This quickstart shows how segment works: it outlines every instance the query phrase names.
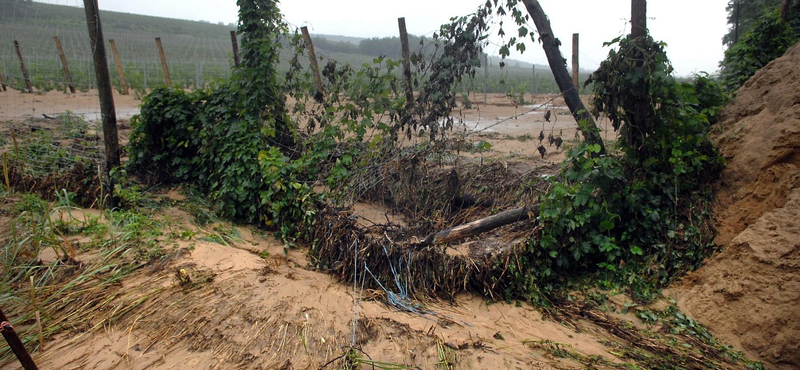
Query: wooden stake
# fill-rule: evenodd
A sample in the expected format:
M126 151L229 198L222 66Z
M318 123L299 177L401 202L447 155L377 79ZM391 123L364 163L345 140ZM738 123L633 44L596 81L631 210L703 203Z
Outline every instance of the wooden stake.
M16 333L13 327L0 308L0 331L11 349L25 370L38 370L38 368Z
M169 74L169 72L165 55L162 45L160 37L156 37L155 39L160 57L163 72L165 79L166 85L171 86L171 80Z
M31 81L26 67L23 59L18 41L14 40L13 42L23 75L27 88L28 92L33 93Z
M120 152L116 121L116 115L105 47L97 0L84 0L87 23L93 54L93 60L102 117L106 165L105 174L108 181L107 194L113 194L114 180L111 174L112 170L120 166ZM115 208L119 200L112 196L109 203L108 208Z
M537 65L533 64L532 73L533 81L531 93L531 102L535 104L535 97L537 90L536 70L536 66Z
M129 95L129 86L126 80L120 57L119 56L115 43L114 39L109 39L109 43L113 54L122 89L122 95Z
M62 45L58 36L55 36L54 38L57 49L61 62L65 76L67 80L69 91L74 94L75 90L74 86L70 72L65 54L63 50Z
M196 89L199 90L203 88L204 84L202 76L202 63L198 60L196 59L195 63L196 75Z
M488 100L487 95L488 97L488 88L489 70L489 66L488 53L484 53L484 105L487 105Z
M632 20L631 37L635 39L636 38L646 36L647 32L646 19L646 0L632 0Z
M308 50L310 62L314 78L317 88L317 96L315 96L316 100L321 102L324 97L324 90L321 78L318 64L315 52L311 38L309 33L307 27L303 26L301 30Z
M590 143L599 145L601 150L597 155L605 155L605 147L593 117L588 111L581 100L577 90L570 77L565 64L566 60L562 56L559 48L560 42L555 38L549 21L541 6L537 0L522 0L531 16L540 35L540 39L556 82L573 116L578 123L580 129L586 141Z
M573 83L580 93L579 76L579 34L574 32L572 42L572 57Z
M404 77L406 82L406 107L408 111L414 101L410 59L410 50L407 29L404 16L397 19L398 21L402 53L404 73Z
M235 67L239 67L240 63L239 49L236 31L231 30L233 31L230 31L230 35L231 39L233 52L234 62Z

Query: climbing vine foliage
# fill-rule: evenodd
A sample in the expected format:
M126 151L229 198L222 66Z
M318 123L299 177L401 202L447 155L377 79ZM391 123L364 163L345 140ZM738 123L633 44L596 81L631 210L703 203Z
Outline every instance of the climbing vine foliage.
M677 83L671 75L672 69L661 44L647 36L636 39L621 38L611 43L618 45L591 78L595 94L592 99L595 114L606 114L620 133L617 155L597 156L600 146L584 143L571 148L552 189L543 197L540 209L541 232L532 237L527 247L528 269L539 286L546 286L571 276L582 276L587 273L600 274L601 281L616 282L633 288L634 297L647 298L651 288L667 284L674 277L698 267L713 250L713 231L710 225L710 186L724 163L706 136L710 125L714 122L726 100L722 88L703 74L690 83Z
M238 32L242 39L242 65L235 69L231 79L208 90L190 93L167 87L156 89L144 98L141 114L133 119L134 133L131 138L129 168L136 174L143 175L153 182L183 182L195 184L206 191L217 206L220 214L231 219L255 223L301 224L312 216L314 197L310 187L295 176L282 176L280 182L275 181L275 173L285 175L283 165L278 172L271 170L274 165L286 163L303 156L298 147L296 128L289 119L284 92L278 79L277 64L281 46L279 36L288 32L274 1L240 0ZM287 227L282 235L289 236L294 227Z
M424 39L411 59L414 68L411 83L418 93L409 101L403 92L408 83L401 76L399 62L383 57L358 67L322 59L322 90L313 81L306 56L306 45L299 33L285 24L275 1L240 0L238 31L241 38L242 62L230 79L206 90L189 93L179 89L158 88L144 98L141 114L133 119L134 132L129 149L129 171L155 183L179 182L192 184L207 192L222 216L272 228L289 243L299 238L310 226L317 208L325 194L334 202L357 196L361 176L375 161L390 157L400 150L401 137L427 137L430 142L443 139L454 123L449 114L456 105L455 87L480 64L482 30L488 27L476 16L460 18L445 26L431 39ZM286 75L280 76L277 71L281 49L287 45L294 50Z

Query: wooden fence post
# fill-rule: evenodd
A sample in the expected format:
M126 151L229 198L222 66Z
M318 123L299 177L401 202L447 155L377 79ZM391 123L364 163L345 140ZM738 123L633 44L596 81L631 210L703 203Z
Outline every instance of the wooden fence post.
M537 88L536 71L536 66L534 63L533 66L532 71L533 81L531 93L531 102L535 104L535 96L537 92Z
M55 36L54 38L61 62L65 76L67 80L69 91L74 94L75 90L71 75L69 69L64 51L63 50L62 45L58 36Z
M100 104L103 127L103 139L105 147L106 171L105 175L108 180L108 194L113 194L114 184L114 179L111 175L112 170L120 166L120 152L116 121L116 116L107 58L105 50L102 28L98 7L97 0L84 0L88 29L91 42L90 46L93 51L93 61L96 78ZM117 206L118 201L116 197L112 196L107 208L113 208Z
M403 71L406 84L406 100L407 98L406 106L409 111L414 101L412 79L410 61L410 50L407 29L404 16L397 19L398 21L402 53L404 71Z
M160 57L161 63L166 85L171 86L171 81L164 51L162 45L160 37L156 37L155 39Z
M201 61L196 59L195 63L196 75L195 87L198 91L204 87L204 82L202 76L202 63Z
M239 67L240 63L239 49L236 31L231 30L233 31L230 31L230 35L232 44L233 54L235 67Z
M314 79L318 90L315 99L320 102L324 99L324 90L321 78L318 64L315 52L311 38L309 33L307 27L303 26L301 29L308 51Z
M572 42L572 55L573 83L580 93L579 76L579 34L574 32Z
M114 39L109 39L109 43L114 57L117 70L119 77L122 90L122 95L129 95L129 86L126 80L120 57L119 56L115 43Z
M30 78L22 56L19 44L17 40L14 40L13 42L23 75L27 88L28 92L31 93L33 92Z
M488 92L489 69L489 64L488 53L484 53L484 105L487 105L488 99L487 100Z
M647 35L646 16L646 0L632 0L632 22L631 35L632 39L633 39Z

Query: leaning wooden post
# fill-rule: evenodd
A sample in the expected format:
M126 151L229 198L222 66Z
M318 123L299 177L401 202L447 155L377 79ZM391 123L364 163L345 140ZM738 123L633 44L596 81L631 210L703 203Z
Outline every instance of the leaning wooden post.
M406 84L406 107L410 108L414 100L410 60L410 50L407 29L404 17L399 17L398 21L402 51L403 65L404 70L403 71Z
M647 35L646 18L646 0L632 0L632 18L631 38L633 39Z
M31 81L26 67L23 59L18 41L14 40L13 42L23 75L27 88L28 92L33 93Z
M0 308L0 331L11 349L25 370L38 370L38 368L22 343L13 327Z
M240 63L239 49L236 31L232 30L231 32L230 30L230 35L231 39L233 52L234 62L235 67L239 67Z
M112 53L115 59L115 63L119 77L122 90L122 95L129 95L129 86L126 80L120 57L119 56L115 43L113 39L109 39L109 43L111 47Z
M55 36L54 38L57 49L61 62L65 76L67 80L69 91L74 94L75 90L71 75L69 69L64 51L63 50L62 45L58 36Z
M98 9L97 0L84 0L88 29L91 42L90 46L93 51L93 62L97 83L103 127L106 163L105 174L108 181L107 194L113 194L114 180L111 174L113 170L120 166L120 152L116 122L116 116L107 58L104 43L101 22ZM116 197L112 196L108 205L110 209L116 207L118 203Z
M572 42L572 55L573 83L576 87L576 88L580 90L579 79L579 34L574 32Z
M305 41L306 47L308 50L309 58L312 69L313 75L317 88L317 94L315 97L318 101L322 101L324 97L324 89L322 83L320 72L315 52L311 38L307 27L303 26L301 29L303 37Z
M541 6L537 0L522 0L532 18L540 36L540 40L559 88L573 116L578 123L580 129L586 141L590 143L599 145L601 149L599 155L605 154L605 147L593 117L587 110L581 100L575 85L573 84L566 67L566 62L559 49L560 42L555 38L548 19Z
M166 85L171 86L171 81L164 51L162 45L160 37L156 37L155 39L160 57L163 72L165 79Z

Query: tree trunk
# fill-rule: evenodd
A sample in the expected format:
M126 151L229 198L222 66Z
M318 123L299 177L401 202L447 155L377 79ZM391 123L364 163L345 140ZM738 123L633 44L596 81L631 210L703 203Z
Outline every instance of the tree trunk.
M632 4L631 9L632 13L631 24L631 38L634 39L640 37L646 36L647 32L646 21L646 0L632 0Z
M798 7L800 7L800 3L796 0L783 0L781 4L781 17L783 21L788 21L790 14L797 10Z
M572 79L566 67L566 62L559 49L560 41L555 38L548 19L541 6L537 0L522 0L531 16L540 35L540 39L557 84L565 99L566 103L577 122L585 140L590 143L599 145L601 149L599 154L605 154L605 148L598 129L592 116L585 107L579 96L576 86L572 83Z
M531 207L523 207L510 210L468 223L451 228L443 230L428 236L418 245L422 247L440 243L446 243L462 239L485 232L516 222L528 219L531 213L538 213L538 205Z
M105 147L106 163L105 174L108 180L108 194L113 194L114 184L114 179L111 175L112 170L120 166L120 154L114 102L102 29L97 0L84 0L87 23L91 43L94 66L102 118L103 132L103 139ZM117 197L112 196L107 208L115 208L118 202Z

